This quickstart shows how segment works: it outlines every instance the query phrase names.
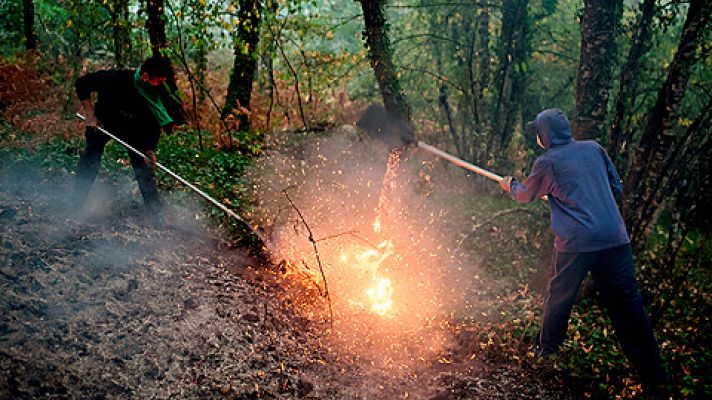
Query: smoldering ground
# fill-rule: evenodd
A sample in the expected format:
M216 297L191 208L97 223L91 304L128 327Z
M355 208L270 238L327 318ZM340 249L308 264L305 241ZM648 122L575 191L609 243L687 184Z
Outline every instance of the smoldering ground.
M291 353L296 361L300 357L316 358L307 339L303 345L295 339L288 310L270 295L268 285L251 280L254 263L244 252L214 238L217 232L189 221L198 209L169 205L172 224L178 222L181 229L158 230L143 224L143 206L130 176L97 184L88 200L98 206L82 223L66 218L63 198L71 192L73 178L68 171L47 171L25 162L14 163L0 174L0 283L4 291L0 303L0 398L100 397L117 398L204 398L218 395L251 396L269 393L306 394L315 385L301 379L295 366L280 367L280 354ZM277 375L257 375L263 369L281 372ZM308 339L309 329L303 329L296 334Z

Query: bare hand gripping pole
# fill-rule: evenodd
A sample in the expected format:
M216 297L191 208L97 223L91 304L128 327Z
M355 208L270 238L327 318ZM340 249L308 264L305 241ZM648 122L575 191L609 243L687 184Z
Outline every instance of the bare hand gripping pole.
M239 221L249 228L257 237L265 243L264 239L260 233L254 229L252 227L249 223L236 213L219 202L186 180L158 162L156 162L156 166L207 200L233 218ZM96 129L105 134L131 151L145 158L146 157L143 153L98 125ZM85 121L85 116L79 113L75 113L77 117Z

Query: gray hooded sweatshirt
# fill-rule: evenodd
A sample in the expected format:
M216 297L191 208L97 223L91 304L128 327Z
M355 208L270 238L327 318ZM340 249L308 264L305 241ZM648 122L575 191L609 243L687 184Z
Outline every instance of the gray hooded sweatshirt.
M527 203L546 195L550 209L551 226L555 236L555 248L561 252L592 252L616 247L630 242L626 229L615 199L621 196L623 188L618 173L604 149L596 141L577 141L573 139L568 120L560 109L548 109L541 112L536 119L537 135L547 151L535 161L531 173L523 184L513 180L510 194L517 202Z

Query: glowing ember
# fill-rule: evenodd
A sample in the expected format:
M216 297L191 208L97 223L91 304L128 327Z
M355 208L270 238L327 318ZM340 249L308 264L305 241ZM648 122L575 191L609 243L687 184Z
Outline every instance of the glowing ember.
M387 196L390 189L396 189L396 180L395 180L400 160L400 151L397 149L393 149L390 153L388 159L386 173L385 173L379 197L378 207L376 211L376 218L373 225L375 233L380 233L381 223L381 214L383 213Z
M372 225L373 227L373 231L376 233L380 233L381 229L380 215L378 215Z

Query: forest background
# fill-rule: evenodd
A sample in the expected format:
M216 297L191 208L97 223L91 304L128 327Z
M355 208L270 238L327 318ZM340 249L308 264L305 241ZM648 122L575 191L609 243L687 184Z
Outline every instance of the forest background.
M165 54L173 60L189 123L163 142L162 157L171 159L177 171L200 184L231 207L250 211L249 185L241 172L275 142L300 133L318 137L327 128L353 122L369 102L383 102L389 111L409 121L422 137L468 161L507 174L524 177L538 150L525 124L544 108L560 107L570 118L576 139L599 139L614 160L626 187L621 207L636 253L639 278L672 379L669 386L682 396L712 397L710 335L712 239L710 233L712 194L707 188L712 174L712 4L703 0L680 1L528 0L478 1L401 0L311 1L104 0L4 1L0 3L1 70L0 99L2 152L11 159L40 156L47 168L76 163L76 153L57 149L79 149L73 82L83 73L107 67L134 67L151 54ZM634 383L593 293L587 294L573 315L568 351L559 364L588 393L626 394ZM532 259L523 243L481 244L478 251L487 252L489 273L512 281L512 293L549 266L546 253L524 267L516 266L497 246L509 246L526 259ZM520 338L531 326L531 304L499 322L492 357L520 357L524 351ZM489 213L505 208L501 195L481 184L482 196L490 199ZM531 223L529 238L539 238L550 248L551 234L539 223ZM205 162L196 168L193 152L200 151ZM528 293L515 298L524 303L538 295ZM161 178L164 188L171 185L167 178Z

